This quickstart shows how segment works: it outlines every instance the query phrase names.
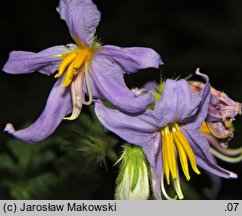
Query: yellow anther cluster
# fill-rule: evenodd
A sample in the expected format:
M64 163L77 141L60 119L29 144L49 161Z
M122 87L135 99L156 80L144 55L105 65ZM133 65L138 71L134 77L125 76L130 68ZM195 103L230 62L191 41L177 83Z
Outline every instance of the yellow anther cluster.
M85 46L81 46L76 50L67 54L62 55L63 59L61 63L60 64L58 73L54 76L57 78L61 77L64 73L65 71L65 78L62 86L65 87L69 86L73 79L75 75L76 75L80 72L86 73L87 71L82 70L82 69L85 65L90 63L91 61L92 56L96 49Z
M183 172L187 180L191 180L190 179L188 164L188 158L189 160L192 168L197 174L201 174L197 167L196 163L196 159L194 153L187 140L183 133L178 125L179 124L175 124L171 126L166 126L161 130L162 140L162 155L164 172L166 177L167 183L170 184L170 173L173 180L175 180L179 177L177 161L177 155L178 153Z

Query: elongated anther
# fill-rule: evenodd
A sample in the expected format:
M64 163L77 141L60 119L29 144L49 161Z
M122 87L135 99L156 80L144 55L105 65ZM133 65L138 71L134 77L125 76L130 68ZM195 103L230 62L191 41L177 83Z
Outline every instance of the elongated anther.
M75 59L74 63L74 67L75 69L79 69L82 65L86 59L90 51L89 52L86 50L80 50L78 54Z
M189 181L190 179L188 164L187 156L185 151L184 150L182 146L179 142L176 136L174 136L174 139L178 153L180 160L181 166L184 174L187 180Z
M181 130L175 133L175 135L179 143L182 147L185 152L186 152L187 156L188 157L193 170L198 174L200 174L200 172L197 167L196 163L196 159L193 151L186 139L184 135Z
M71 52L73 53L68 54L62 61L60 64L58 73L55 75L55 78L57 78L61 77L65 70L72 61L76 58L77 54L76 52Z
M69 86L73 79L74 75L73 71L74 69L74 62L72 62L69 66L66 72L65 79L62 85L63 89L64 88L66 87Z
M164 172L167 182L168 186L170 183L170 174L168 162L167 153L167 143L165 138L165 134L164 130L161 130L162 138L162 154L163 164Z

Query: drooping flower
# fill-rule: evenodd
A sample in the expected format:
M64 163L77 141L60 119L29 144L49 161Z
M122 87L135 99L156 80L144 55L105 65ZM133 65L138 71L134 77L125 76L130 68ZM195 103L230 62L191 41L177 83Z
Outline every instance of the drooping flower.
M61 0L57 9L62 19L66 22L72 37L76 44L69 44L65 46L55 46L44 50L38 53L19 51L15 51L11 52L8 60L2 70L11 74L17 74L30 73L37 71L46 75L50 75L59 70L55 77L58 78L49 96L45 109L39 118L29 127L25 129L16 131L12 124L7 124L5 130L19 139L26 142L33 143L43 140L53 132L65 116L68 121L77 118L81 111L83 104L87 105L91 104L93 98L97 98L108 101L113 105L124 112L129 113L140 113L144 111L148 105L153 102L153 97L149 92L145 92L138 97L131 91L127 87L122 76L126 73L132 73L143 68L153 67L158 68L162 62L159 55L153 49L136 47L128 48L121 48L116 46L106 45L102 46L95 38L95 31L100 19L100 13L91 0ZM88 101L85 100L85 93L88 97ZM70 112L72 116L66 117Z
M120 163L120 171L116 181L117 187L116 186L115 198L123 200L143 200L148 199L149 195L149 174L148 167L145 156L141 148L137 146L134 146L126 144L124 147L123 153L117 163Z
M165 187L165 178L168 185L172 180L175 191L180 199L184 197L180 186L179 177L178 161L180 161L182 170L187 180L190 180L189 167L189 162L194 172L200 175L200 171L197 166L215 175L227 178L235 178L236 174L228 171L214 164L209 151L209 144L200 131L201 126L207 116L210 99L210 85L208 81L208 77L197 70L196 73L206 80L206 84L199 94L195 94L191 89L187 81L183 79L178 81L168 79L164 84L163 90L159 100L158 100L153 109L149 109L143 114L136 116L127 115L117 110L107 108L99 101L95 102L95 110L99 119L106 128L115 133L128 142L142 147L151 167L153 191L156 198L161 198L160 190L167 199L170 198L166 192Z
M223 143L228 143L233 137L233 129L232 125L231 125L236 116L237 115L242 113L242 104L238 102L233 101L232 99L228 97L228 95L223 92L219 91L212 87L211 88L211 96L209 108L208 115L206 119L206 124L209 129L210 133L215 137L219 139L223 140ZM194 81L189 81L189 84L194 92L198 93L199 92L204 88L204 84L202 82Z
M201 126L200 130L209 143L210 160L215 164L217 164L217 158L226 162L232 163L236 163L242 161L242 148L228 148L228 143L233 137L234 128L232 122L235 118L237 114L241 114L241 103L236 102L231 99L223 92L221 92L211 87L210 90L210 103L207 117ZM204 194L210 199L215 199L218 195L221 189L222 181L220 177L207 172L206 173L210 180L211 186L203 189ZM146 83L143 88L151 91L155 99L160 97L159 93L161 93L164 86L164 81L162 81L160 85L155 82L151 81ZM195 93L199 93L205 86L205 84L201 82L197 81L188 81L189 85Z
M233 123L232 123L237 115L242 113L241 108L242 110L242 104L238 102L233 101L228 95L223 92L219 91L212 87L211 88L211 95L209 108L207 117L201 127L201 131L210 144L210 152L216 157L227 162L235 163L242 161L242 148L228 148L229 142L233 137L234 131ZM204 86L204 84L200 82L194 81L189 81L189 84L194 92L199 93Z

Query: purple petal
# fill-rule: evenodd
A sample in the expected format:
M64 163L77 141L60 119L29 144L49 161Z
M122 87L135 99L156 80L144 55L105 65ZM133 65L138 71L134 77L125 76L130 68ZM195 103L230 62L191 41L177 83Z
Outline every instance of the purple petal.
M48 98L47 103L43 112L37 120L33 124L26 128L21 130L15 131L11 123L6 125L5 130L6 131L22 141L29 143L35 143L41 141L46 138L53 133L60 123L65 116L69 114L72 110L72 106L70 90L67 88L63 88L61 87L63 80L59 79L54 86Z
M152 183L152 190L155 198L157 199L161 199L161 189L160 189L162 165L161 152L161 134L158 132L154 133L153 132L153 136L151 140L143 146L143 150L151 167L151 171L152 179L151 177Z
M190 126L197 131L199 131L202 124L205 120L207 116L210 102L210 91L211 87L208 81L208 77L202 74L201 75L199 71L195 72L200 75L200 76L203 75L207 82L203 89L202 90L199 94L200 98L201 98L201 102L199 106L200 106L198 111L196 115L192 120L191 125L189 124L185 125L188 127L190 127Z
M118 46L105 45L107 46L102 46L102 47L98 52L99 55L102 55L109 59L114 63L119 65L123 70L126 73L130 73L135 72L140 69L151 68L149 67L159 68L159 66L163 63L158 53L153 50L154 49L138 47L126 48L116 47Z
M176 121L180 122L187 118L191 117L196 114L199 105L201 101L201 98L197 96L193 93L185 80L176 81L174 80L170 80L168 79L165 84L160 100L157 103L152 114L157 120L159 126L162 127Z
M143 88L148 90L151 91L155 91L158 86L158 84L154 81L150 81L146 83L143 87Z
M42 73L47 75L51 75L53 73L57 70L62 59L62 58L56 56L67 53L76 48L75 44L70 44L66 46L56 46L49 48L37 53L32 52L20 51L12 51L9 56L9 58L7 62L4 66L2 70L8 73L13 74L18 74L31 73L35 71L38 71Z
M232 100L232 99L228 97L228 95L223 92L217 90L213 88L211 88L211 104L210 109L208 114L212 116L227 123L231 123L236 116L237 114L241 114L241 104Z
M96 28L100 20L101 15L96 6L91 0L60 0L59 6L58 6L57 10L59 13L61 17L61 19L65 20L68 26L70 34L77 44L81 43L80 42L85 44L89 46L92 46L94 38L94 35L96 31Z
M197 125L203 122L206 116L209 102L210 90L210 85L208 82L208 78L197 70L196 73L206 79L207 83L204 88L199 94L195 94L191 89L187 81L185 80L181 80L177 81L168 79L165 84L160 100L157 103L154 110L150 113L156 118L159 125L161 127L174 122L177 121L181 123L185 123L189 122L194 121L194 117L197 121ZM203 112L201 113L200 108Z
M200 167L209 172L215 175L226 178L235 178L238 176L237 175L216 165L213 161L213 159L210 153L209 152L209 145L207 141L204 137L198 130L194 130L186 128L183 127L182 130L193 150L195 154L197 163Z
M154 135L150 132L153 131L157 128L153 124L148 121L150 121L150 117L145 115L146 114L138 116L140 117L130 116L120 112L117 110L110 109L104 106L101 102L97 101L95 101L95 110L96 114L100 121L106 128L115 133L127 142L138 145L144 145L150 141L151 140L153 140Z
M93 94L94 97L101 99L107 100L117 108L122 111L126 113L135 113L133 114L141 113L145 111L148 105L149 105L153 102L153 98L151 93L147 92L140 96L130 90L126 85L124 81L123 74L123 70L115 63L104 57L96 55L92 61L91 66L89 69L93 92L97 92L97 96Z
M152 136L152 139L143 146L143 149L149 163L155 170L155 171L160 178L161 175L161 166L158 166L157 168L157 158L160 157L161 151L161 134L158 132L154 132Z

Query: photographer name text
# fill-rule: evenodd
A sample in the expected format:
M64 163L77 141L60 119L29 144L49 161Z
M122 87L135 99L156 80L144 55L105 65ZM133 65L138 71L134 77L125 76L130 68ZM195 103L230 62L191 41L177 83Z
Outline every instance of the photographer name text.
M64 211L73 212L113 212L117 211L117 207L116 203L112 203L110 202L102 204L91 204L83 202L78 203L76 202L69 202L62 204L54 204L50 202L43 204L35 204L23 201L22 203L17 203L13 202L9 203L10 202L6 203L2 206L5 213L10 212L16 213L17 212L60 212Z

